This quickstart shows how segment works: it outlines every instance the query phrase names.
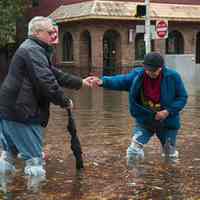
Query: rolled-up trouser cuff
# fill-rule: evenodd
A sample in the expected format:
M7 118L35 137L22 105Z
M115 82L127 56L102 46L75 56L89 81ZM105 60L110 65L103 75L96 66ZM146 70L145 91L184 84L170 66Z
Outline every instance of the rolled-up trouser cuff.
M133 137L130 145L132 148L136 148L143 149L143 144L139 142Z
M139 144L134 141L132 141L132 142L128 148L127 151L127 155L128 159L143 159L144 157L143 145Z
M13 159L12 154L7 151L2 151L0 159L1 159L13 164Z
M44 163L43 159L37 157L33 157L35 158L32 158L28 160L26 160L26 165L28 166L32 166L43 165Z
M24 169L24 171L25 175L30 176L45 176L46 172L44 168L43 167L43 160L41 158L35 157L33 158L32 158L28 160L25 161L26 165Z
M2 151L0 159L0 172L1 174L14 173L16 170L14 165L14 161L12 157L11 153L10 153L6 151Z

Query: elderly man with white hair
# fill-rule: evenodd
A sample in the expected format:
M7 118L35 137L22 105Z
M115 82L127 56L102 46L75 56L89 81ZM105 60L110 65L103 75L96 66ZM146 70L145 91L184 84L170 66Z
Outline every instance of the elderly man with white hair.
M90 82L88 78L82 79L80 77L64 73L53 66L51 62L52 44L52 40L54 39L55 29L53 22L50 18L39 16L40 17L35 17L29 22L28 31L28 38L19 46L12 59L7 76L2 84L0 91L0 143L3 149L0 160L0 173L10 173L15 171L13 156L19 154L25 162L25 167L24 171L26 175L35 176L45 176L45 170L43 164L42 147L43 149L43 127L47 126L49 115L49 104L52 103L60 106L63 108L72 108L72 102L68 97L64 95L63 87L74 89L79 89L83 86L90 86Z

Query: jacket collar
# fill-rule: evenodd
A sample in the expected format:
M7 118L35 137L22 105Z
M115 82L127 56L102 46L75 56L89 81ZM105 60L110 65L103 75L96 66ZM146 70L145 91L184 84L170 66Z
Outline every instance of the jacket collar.
M50 62L52 54L53 54L53 47L44 42L33 36L29 36L29 39L34 41L35 42L43 48L45 49L47 57L48 57L49 61Z
M49 51L52 47L46 43L33 36L29 36L28 38L34 41L46 50Z
M169 71L167 66L163 66L163 77L165 77L171 74L171 72Z

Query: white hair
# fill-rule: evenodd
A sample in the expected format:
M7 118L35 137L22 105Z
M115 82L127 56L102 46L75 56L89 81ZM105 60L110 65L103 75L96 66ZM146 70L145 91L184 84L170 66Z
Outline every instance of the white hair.
M50 22L51 24L52 22L52 21L49 17L37 16L33 18L32 18L29 23L28 26L28 36L30 36L39 31L41 31L46 30L46 23Z

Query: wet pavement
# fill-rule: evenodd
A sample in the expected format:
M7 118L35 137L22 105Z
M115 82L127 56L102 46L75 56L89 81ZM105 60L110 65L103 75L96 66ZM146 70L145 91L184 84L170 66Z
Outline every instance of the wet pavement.
M77 127L82 146L85 169L78 173L75 169L75 161L70 146L70 138L66 128L67 124L67 112L56 106L52 106L50 122L45 132L45 150L47 157L47 180L37 192L27 190L27 180L23 175L23 162L17 161L17 172L9 186L6 194L0 194L0 199L19 200L200 200L200 156L199 152L200 148L200 95L196 94L190 95L188 104L182 113L182 126L177 141L177 145L180 155L180 160L176 163L166 163L161 156L161 152L160 145L156 137L152 138L149 144L145 146L145 160L139 164L133 169L128 169L126 165L126 150L131 138L132 126L134 122L128 112L128 98L126 92L116 92L103 90L101 87L96 89L83 89L79 91L74 91L66 90L73 100L75 105L74 111L76 119Z

